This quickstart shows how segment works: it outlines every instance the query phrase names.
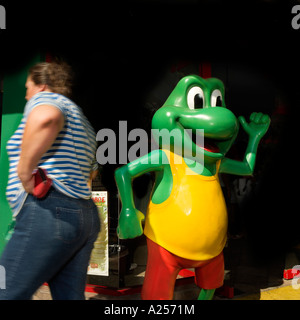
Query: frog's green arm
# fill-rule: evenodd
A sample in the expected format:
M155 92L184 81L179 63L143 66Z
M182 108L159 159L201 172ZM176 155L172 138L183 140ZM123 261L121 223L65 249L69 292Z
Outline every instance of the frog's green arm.
M142 175L148 172L162 170L164 167L164 165L169 163L166 154L161 150L155 150L150 153L129 163L128 164L117 169L115 173L115 177L123 207L134 207L133 195L132 188L132 179Z
M254 174L253 173L256 159L257 148L258 149L259 140L257 139L251 139L250 137L248 144L244 157L243 161L239 161L230 159L229 158L225 158L221 161L219 173L225 173L239 175L245 175L245 176Z
M250 123L247 123L244 117L239 117L239 120L242 126L249 136L248 145L244 157L243 161L238 161L225 158L221 162L220 168L219 172L239 175L252 175L254 170L258 145L261 139L267 131L270 124L270 120L269 116L261 113L252 113L250 117Z
M144 218L143 214L135 208L132 186L132 180L137 177L148 172L163 170L165 166L169 164L166 154L161 150L154 150L148 154L131 162L115 171L115 177L117 186L119 191L120 199L122 203L122 208L119 219L118 233L120 238L124 239L133 238L141 235L143 231L142 229L141 222Z

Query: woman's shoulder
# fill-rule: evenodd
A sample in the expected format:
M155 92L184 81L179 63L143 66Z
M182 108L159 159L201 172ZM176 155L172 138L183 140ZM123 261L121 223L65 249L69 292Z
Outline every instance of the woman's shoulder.
M68 98L58 93L50 92L46 91L42 91L34 95L27 103L24 111L25 115L27 115L36 107L42 105L52 105L60 109L65 116L67 113L67 108L71 106L75 106L75 104Z

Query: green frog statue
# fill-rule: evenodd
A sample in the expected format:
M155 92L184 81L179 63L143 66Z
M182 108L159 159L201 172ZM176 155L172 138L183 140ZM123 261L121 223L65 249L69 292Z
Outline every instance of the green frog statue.
M219 79L213 78L204 79L194 74L181 79L162 107L155 112L152 121L152 131L159 148L115 170L115 177L122 205L119 221L118 234L121 239L136 238L144 233L147 239L148 257L145 278L142 291L142 299L149 300L156 299L167 300L172 299L176 277L181 269L195 268L196 284L201 288L198 300L212 299L216 288L222 286L224 277L224 263L223 250L227 237L227 210L218 177L219 172L245 176L253 173L259 141L267 131L270 124L270 116L260 113L252 113L248 123L242 115L238 118L225 106L224 95L224 85ZM149 172L155 172L155 182L146 216L136 209L133 198L132 179ZM242 162L224 157L237 137L240 124L249 136L248 144ZM168 132L170 139L163 139L162 132ZM144 231L142 225L143 219L145 222Z

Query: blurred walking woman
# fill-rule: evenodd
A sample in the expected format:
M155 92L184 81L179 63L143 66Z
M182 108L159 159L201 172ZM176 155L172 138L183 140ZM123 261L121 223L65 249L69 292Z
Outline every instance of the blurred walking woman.
M84 299L84 293L87 269L92 248L100 229L100 224L97 210L91 198L89 180L97 171L97 163L95 159L96 145L95 132L79 107L67 97L71 92L70 69L66 64L50 63L39 63L30 69L26 84L26 104L23 117L18 128L7 144L10 165L7 189L7 198L16 220L15 230L0 259L0 265L4 267L6 272L6 290L0 290L0 299L30 299L34 293L44 282L48 282L53 299ZM52 186L44 197L35 197L35 174L38 168L44 169L47 175L52 181Z

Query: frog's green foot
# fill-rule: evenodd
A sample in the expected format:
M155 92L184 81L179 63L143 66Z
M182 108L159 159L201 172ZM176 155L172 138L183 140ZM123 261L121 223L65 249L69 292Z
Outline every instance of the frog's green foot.
M215 289L201 289L200 293L198 297L198 300L212 300L214 295Z

